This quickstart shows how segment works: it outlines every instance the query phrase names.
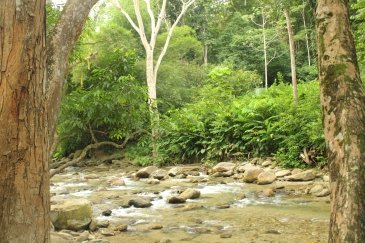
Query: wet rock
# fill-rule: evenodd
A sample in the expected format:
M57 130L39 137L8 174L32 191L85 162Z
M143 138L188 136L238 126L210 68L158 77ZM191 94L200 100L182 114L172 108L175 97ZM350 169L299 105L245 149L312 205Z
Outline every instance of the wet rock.
M149 230L158 230L163 228L163 225L159 224L150 224L146 225L146 228Z
M235 163L229 162L221 162L219 163L213 167L213 173L218 172L223 172L232 171L233 173L234 168L235 170L236 165Z
M111 243L107 240L103 239L94 239L88 242L89 243Z
M285 180L292 181L307 181L314 180L316 176L316 175L313 170L309 170L295 174L294 175L292 171L292 175L284 177Z
M267 160L263 162L262 165L263 167L267 167L272 165L272 161L271 160Z
M324 197L330 195L330 192L328 188L324 188L324 189L318 192L312 194L315 196L318 197Z
M273 189L269 188L265 189L262 191L263 196L270 197L274 196L274 192Z
M291 173L293 175L300 173L304 172L303 171L302 169L296 168L292 170Z
M309 193L311 194L315 194L320 192L324 189L323 185L319 184L318 184L314 185L314 186L310 188Z
M96 220L96 224L98 228L108 228L110 224L108 220Z
M243 179L244 182L251 183L257 180L258 177L261 172L263 172L263 169L259 167L255 166L248 166L250 167L246 167L245 170L244 174Z
M150 177L150 175L155 171L159 169L155 166L149 166L144 168L143 168L136 172L135 176L138 178L146 178Z
M114 231L123 232L127 231L128 225L124 224L118 224L120 225L116 225L113 229Z
M204 227L196 227L195 229L194 227L194 232L198 234L206 234L211 233L211 229Z
M188 188L190 189L186 189L185 191L180 194L180 197L184 198L185 200L190 199L194 199L199 198L201 193L200 192L199 190L192 189Z
M276 177L278 177L278 178L286 176L291 175L291 171L289 170L281 170L275 173Z
M54 243L68 243L72 242L73 237L70 235L66 235L62 233L53 232L52 231L50 235L51 237L51 242Z
M122 179L115 179L111 181L110 184L112 186L125 186L126 185L124 180Z
M151 177L153 177L155 179L161 180L168 176L168 172L166 170L162 169L159 169L151 173Z
M230 208L230 205L228 204L224 204L220 205L217 205L216 208L219 209L225 209Z
M276 230L268 230L264 232L266 233L264 234L280 234L280 232Z
M59 204L53 205L51 207L51 220L53 224L57 230L64 229L68 229L78 231L78 230L87 229L91 221L92 217L92 211L91 202L85 199L68 199L63 201Z
M160 240L154 242L156 243L171 243L173 242L169 239L164 239Z
M233 237L232 236L232 234L228 233L223 233L225 234L221 234L220 237L220 238L225 239Z
M193 176L200 176L200 175L199 171L192 170L190 171L184 172L188 175Z
M111 216L112 212L109 208L108 210L103 211L102 214L104 216Z
M146 182L147 184L154 185L160 184L160 181L157 179L148 179Z
M193 204L188 204L184 206L181 210L185 212L185 211L189 211L201 209L205 208L201 205Z
M167 202L170 204L178 204L185 203L186 199L179 196L172 196L174 195L170 196L167 198Z
M103 229L99 232L103 235L106 236L114 236L115 234L115 232L111 230L107 229Z
M90 236L89 232L85 231L81 233L80 236L79 235L76 239L76 242L80 242L87 241L89 238L89 234Z
M261 185L270 184L276 180L276 176L273 172L269 171L265 171L259 174L257 179L257 183Z
M324 175L323 178L324 183L325 182L329 182L330 180L329 176L328 175Z
M181 167L175 167L171 168L168 172L168 175L172 177L174 177L180 175L184 173L184 169Z
M188 176L185 174L180 174L174 177L176 179L184 179Z
M128 201L128 205L133 206L137 208L146 208L151 206L153 204L150 201L150 200L140 197L137 197L133 198Z
M232 177L233 179L238 180L243 178L243 174L239 173L238 174L234 174Z

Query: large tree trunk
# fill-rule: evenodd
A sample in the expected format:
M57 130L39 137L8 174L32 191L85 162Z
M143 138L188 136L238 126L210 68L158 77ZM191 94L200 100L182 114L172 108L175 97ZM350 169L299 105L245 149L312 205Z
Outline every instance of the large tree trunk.
M316 12L318 55L319 70L321 85L321 102L324 120L325 136L327 145L330 170L331 200L331 212L329 242L342 242L355 243L365 242L365 113L365 92L361 82L349 19L348 8L348 1L338 0L318 0Z
M45 73L46 68L45 59L46 50L45 45L45 0L34 0L32 1L3 1L0 5L0 101L0 241L14 243L49 242L50 219L49 214L49 204L48 143L47 124L45 106Z
M76 42L78 39L82 31L91 9L99 0L68 0L64 8L60 19L55 28L55 33L52 37L49 43L47 43L47 52L48 62L47 64L48 80L46 87L47 91L47 108L49 128L49 136L50 146L52 146L56 128L61 101L63 94L63 87L68 71L68 59Z
M297 82L296 71L295 55L294 36L292 28L289 11L286 7L284 10L284 14L286 19L286 23L288 32L289 44L290 51L291 69L292 81L293 95L294 103L297 107L298 103L298 99L299 101L298 94Z

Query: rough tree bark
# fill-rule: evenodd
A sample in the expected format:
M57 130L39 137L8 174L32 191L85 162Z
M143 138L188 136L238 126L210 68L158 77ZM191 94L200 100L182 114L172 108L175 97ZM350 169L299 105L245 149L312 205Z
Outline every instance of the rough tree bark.
M25 1L8 1L1 1L0 8L0 123L0 241L13 243L36 242L49 242L50 221L49 216L49 180L48 165L49 157L47 140L48 136L45 104L46 65L45 26L45 1L41 0Z
M77 0L68 0L62 12L60 19L55 28L55 33L52 37L49 43L47 43L47 70L48 74L46 87L47 93L47 112L49 128L49 144L52 148L60 107L61 101L63 94L63 88L64 82L68 73L68 59L82 31L91 9L99 0L85 0L81 1Z
M340 0L318 0L316 12L319 75L321 83L321 104L323 112L324 124L330 170L331 200L331 212L329 242L346 242L350 243L365 242L365 133L365 92L360 77L348 13L349 5L348 1Z
M293 31L292 29L290 16L289 11L287 8L284 8L284 14L285 16L288 33L289 43L290 52L291 68L292 81L293 95L294 103L296 107L298 104L298 99L299 101L298 94L297 82L296 71L295 55L294 36Z

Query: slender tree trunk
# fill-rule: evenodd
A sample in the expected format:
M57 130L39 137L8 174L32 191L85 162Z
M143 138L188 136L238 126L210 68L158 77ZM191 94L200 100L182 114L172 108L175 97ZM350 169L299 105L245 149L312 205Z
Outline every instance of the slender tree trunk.
M299 101L298 94L297 81L296 72L295 53L294 40L294 36L292 28L291 23L290 17L289 10L285 8L284 10L284 14L286 19L286 23L288 32L289 44L290 51L291 69L292 82L293 92L293 97L295 106L299 105L298 104L298 99Z
M45 1L41 0L31 1L3 1L0 5L0 118L0 241L14 243L49 242L50 238L49 233L50 228L49 207L49 184L48 163L49 159L47 125L45 106L46 50L45 43Z
M152 141L152 158L154 163L157 163L158 151L159 126L159 116L157 99L156 78L154 68L154 64L153 51L151 50L147 50L146 53L146 72L148 91L148 100L150 116L151 127Z
M99 0L68 0L62 12L61 17L55 28L55 33L52 37L49 43L47 43L47 55L48 59L47 63L48 81L46 86L47 94L47 105L49 137L50 145L52 148L60 107L63 94L63 87L68 71L68 59L82 31L91 9Z
M267 90L268 86L268 65L267 50L266 33L265 26L266 28L266 20L263 9L261 10L262 18L262 26L261 24L262 30L263 43L264 59L264 63L265 81L265 87Z
M208 64L208 46L205 42L204 47L204 66L207 66Z
M318 0L316 12L319 75L321 83L321 104L323 112L325 135L327 146L330 169L331 201L331 212L329 242L334 243L360 243L365 242L365 137L365 92L360 78L348 11L348 1L338 0Z
M305 4L303 7L302 13L301 11L302 15L303 23L305 34L306 45L307 53L308 66L310 67L311 65L311 58L310 49L309 40L308 31L306 23L305 12Z

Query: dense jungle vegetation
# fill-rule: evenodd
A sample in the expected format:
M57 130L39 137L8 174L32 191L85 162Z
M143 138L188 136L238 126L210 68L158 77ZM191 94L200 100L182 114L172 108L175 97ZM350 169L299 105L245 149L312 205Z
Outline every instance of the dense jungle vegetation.
M157 75L157 94L159 119L157 144L159 153L155 162L151 157L151 127L146 82L146 56L138 35L117 8L107 4L101 4L88 20L87 25L73 52L70 62L70 72L65 90L57 132L59 141L54 157L62 157L98 141L112 141L119 143L137 131L145 131L131 139L125 150L125 157L138 164L146 165L154 162L160 164L200 162L211 162L252 157L274 157L283 166L292 167L325 166L325 147L317 75L314 9L307 1L254 1L227 1L199 0L188 10L174 31L168 48ZM365 43L364 36L365 1L359 0L352 3L352 18L359 63L364 72ZM283 10L288 10L294 37L296 75L298 80L298 104L293 102L292 75L287 24ZM50 34L60 13L59 8L48 6L48 31ZM162 51L169 28L163 25L156 42L156 52ZM180 1L170 1L166 19L174 20ZM149 18L146 8L142 10L142 18L147 23ZM133 4L125 4L126 11L133 15ZM151 26L145 24L146 31Z

